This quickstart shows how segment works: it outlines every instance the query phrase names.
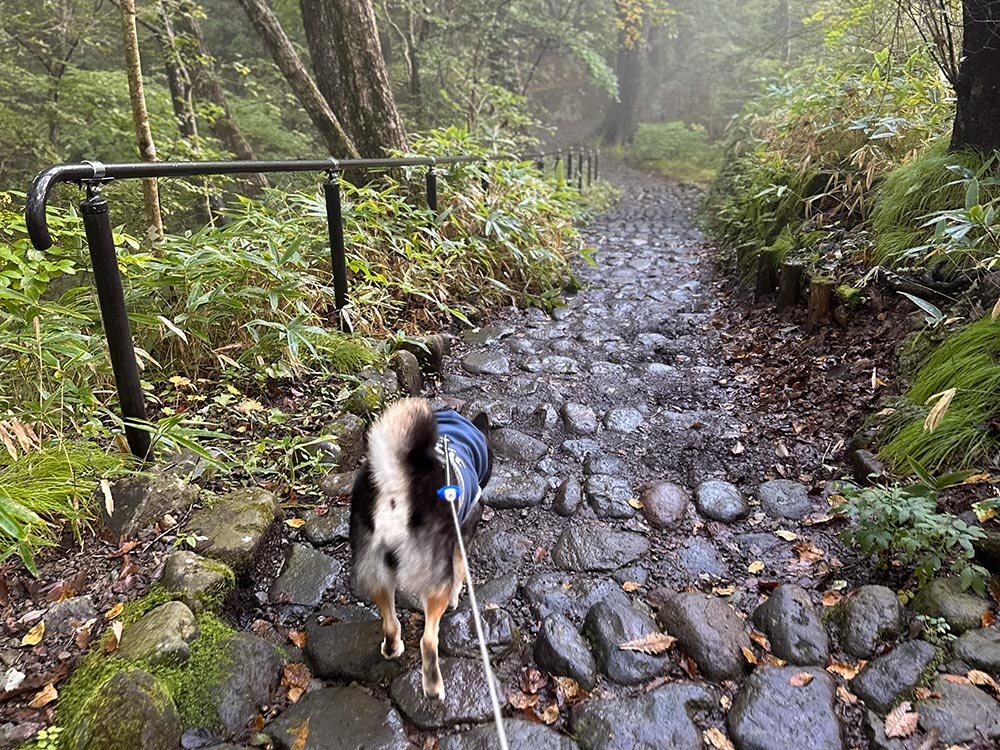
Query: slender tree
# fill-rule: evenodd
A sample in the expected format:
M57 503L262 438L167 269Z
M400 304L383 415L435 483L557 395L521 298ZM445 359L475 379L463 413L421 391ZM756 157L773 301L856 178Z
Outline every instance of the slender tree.
M157 155L148 117L143 82L136 24L136 12L134 0L121 0L120 11L126 67L133 121L140 157L144 161L156 161ZM163 239L163 225L159 202L158 186L155 178L150 178L143 181L144 200L151 229L156 238Z
M343 158L355 158L359 156L357 149L303 64L286 33L274 13L265 0L238 0L241 6L301 105L309 116L331 154Z
M390 149L405 150L407 144L405 131L397 110L379 39L374 10L370 0L300 0L304 27L316 80L326 100L339 114L345 129L360 152L367 157L383 156Z
M642 46L648 20L645 5L641 0L615 0L617 13L618 37L616 72L618 81L618 99L611 103L601 127L601 137L606 144L630 142L638 127L639 118L642 58Z
M963 0L963 54L956 83L957 108L951 144L951 150L975 149L988 154L1000 149L1000 0Z

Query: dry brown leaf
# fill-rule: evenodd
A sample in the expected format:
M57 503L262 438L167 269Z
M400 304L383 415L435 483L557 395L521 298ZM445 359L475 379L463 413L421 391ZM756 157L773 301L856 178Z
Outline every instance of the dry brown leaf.
M941 694L935 691L933 691L925 687L917 687L915 690L915 697L919 700L927 700L935 698L940 698Z
M859 698L842 686L838 686L836 691L839 699L846 704L853 705L857 703Z
M286 525L294 529L300 528L305 524L305 520L301 518L291 518L284 521L285 525Z
M771 646L766 634L756 630L751 630L749 638L759 646L766 651L771 651Z
M747 567L748 572L752 574L758 574L762 572L765 568L765 563L759 560L755 560L750 563Z
M632 593L640 589L642 585L638 582L634 581L625 581L621 586L624 591L628 593Z
M897 706L886 716L884 728L887 738L904 738L913 734L916 730L919 718L918 714L912 711L912 704L908 701L904 701Z
M569 677L555 676L554 679L565 701L571 704L579 701L587 696L586 692L578 682Z
M43 707L56 700L59 694L53 683L48 683L44 688L34 695L33 699L30 701L29 706L34 709L38 709Z
M111 624L110 633L104 644L104 649L105 653L111 653L117 649L120 642L123 629L123 624L117 620Z
M926 404L930 404L931 400L936 402L930 410L924 422L924 431L931 433L935 431L945 416L950 405L957 392L957 388L951 388L933 395L927 399Z
M530 695L522 691L517 691L508 696L508 701L515 709L523 711L538 704L539 698L537 694Z
M741 646L741 651L744 658L749 664L753 665L757 665L758 661L756 656L752 650L744 646Z
M546 683L546 677L535 667L529 666L522 671L521 678L521 688L524 692L532 694L536 693L544 687Z
M982 628L987 628L992 626L996 622L996 618L992 611L988 610L982 614L980 620Z
M741 442L737 441L737 443L732 447L731 451L734 455L738 455L742 454L745 450L745 446Z
M719 702L721 707L724 711L728 711L732 707L732 702L731 698L727 695L723 694L720 698Z
M21 646L34 646L39 644L43 638L45 633L45 620L41 620L26 633L21 640Z
M634 651L654 655L662 654L671 648L676 642L676 638L665 633L659 632L644 635L619 645L619 650Z
M809 564L823 559L825 555L825 551L806 541L801 541L792 546L799 557L799 562Z
M793 675L789 680L789 684L795 687L804 687L813 681L814 677L812 674L805 672L800 672Z
M293 644L299 648L305 648L307 641L307 636L305 631L291 630L288 634L288 638Z
M828 591L823 596L821 601L824 607L832 607L838 605L843 598L843 595L835 591Z
M548 725L555 723L559 717L559 708L557 703L552 703L539 712L536 706L535 713L542 722Z
M846 680L851 680L856 676L863 666L863 662L853 665L847 663L831 660L827 667L827 671L842 677Z
M956 684L969 685L971 684L971 680L965 676L953 674L946 674L942 677L948 681Z
M110 483L107 479L101 479L100 484L100 488L104 498L105 508L109 516L113 515L115 507L114 498L111 488Z
M306 664L299 662L294 663L288 663L283 667L281 681L281 686L288 689L288 698L291 703L296 703L308 688L311 678L310 670Z
M782 667L787 665L787 661L783 659L777 657L769 653L765 653L762 657L762 662L770 666Z
M795 541L798 537L797 533L784 529L780 529L774 532L775 536L776 536L786 541Z
M971 670L966 675L970 682L974 685L982 687L988 687L996 693L1000 693L1000 686L992 676L980 670Z
M717 750L735 750L734 745L719 728L711 727L703 732L703 738L706 743Z
M104 616L105 620L112 620L119 616L123 612L124 608L124 604L121 602L117 602L112 608L105 612Z
M309 731L310 717L307 716L302 722L293 726L288 729L288 734L294 739L291 745L291 750L304 750L307 746L309 735Z
M735 586L729 585L727 586L721 586L713 587L712 592L718 596L730 596L735 593L736 590Z
M643 509L644 505L641 501L636 498L632 498L628 500L628 504L632 507L639 510Z

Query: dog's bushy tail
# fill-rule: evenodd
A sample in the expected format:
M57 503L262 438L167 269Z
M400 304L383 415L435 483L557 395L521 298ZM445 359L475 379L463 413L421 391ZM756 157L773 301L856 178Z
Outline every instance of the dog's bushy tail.
M395 402L386 409L372 427L369 436L369 454L371 466L377 478L392 476L404 468L414 468L432 459L434 445L437 438L437 422L427 399L407 398Z

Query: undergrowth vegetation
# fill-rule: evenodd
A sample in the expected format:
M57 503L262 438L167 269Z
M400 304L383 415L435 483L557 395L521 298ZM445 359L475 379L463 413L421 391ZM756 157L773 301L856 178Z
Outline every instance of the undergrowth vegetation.
M663 123L640 123L631 145L619 151L630 162L645 167L653 168L670 178L688 182L709 183L716 175L721 157L720 147L712 141L707 131L701 126L672 121Z

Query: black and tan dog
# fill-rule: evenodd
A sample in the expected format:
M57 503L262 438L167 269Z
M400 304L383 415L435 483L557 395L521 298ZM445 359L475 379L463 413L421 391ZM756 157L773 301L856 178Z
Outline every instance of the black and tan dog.
M439 490L450 481L461 490L457 508L464 541L470 540L483 513L479 498L491 475L492 457L488 441L489 425L484 414L471 422L452 410L434 411L425 399L400 400L386 409L369 431L367 455L353 486L350 520L350 538L355 586L359 593L372 599L380 609L384 632L382 655L391 660L402 655L404 647L394 601L397 588L419 598L426 617L421 645L423 693L428 697L444 699L445 691L438 663L438 624L448 605L457 606L465 575L449 503L439 498Z

